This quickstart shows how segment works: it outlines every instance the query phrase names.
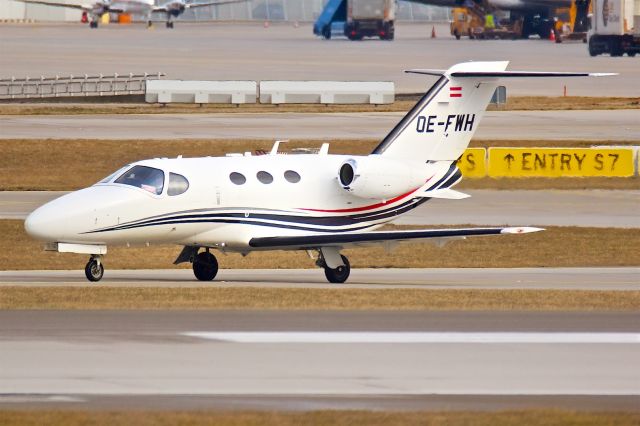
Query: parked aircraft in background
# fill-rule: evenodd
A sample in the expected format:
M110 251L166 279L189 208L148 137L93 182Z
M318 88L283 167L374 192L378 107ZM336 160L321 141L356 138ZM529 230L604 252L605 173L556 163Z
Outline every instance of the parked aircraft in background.
M201 7L212 6L244 2L249 0L224 0L201 2L189 2L185 0L172 0L159 6L154 5L154 0L96 0L90 3L68 3L45 0L16 0L26 3L77 9L87 13L91 18L89 24L91 28L97 28L100 17L105 13L126 14L140 14L146 16L147 26L152 26L151 14L155 12L166 14L166 28L173 28L174 24L173 19L179 16L188 9Z
M444 241L475 236L530 233L541 229L530 227L469 228L375 231L382 225L432 199L462 199L468 196L451 188L463 177L455 162L466 149L498 84L501 77L548 77L587 76L592 74L505 71L509 62L470 62L456 65L447 70L414 70L410 72L440 76L435 84L368 156L330 155L326 143L317 154L279 155L277 142L268 156L237 155L222 157L151 159L130 164L90 187L65 195L42 206L29 215L25 223L27 234L47 242L48 250L90 254L84 273L91 282L101 280L104 271L103 258L108 245L178 244L184 247L174 263L191 262L196 279L207 281L214 279L218 271L218 263L212 251L248 253L271 250L304 250L314 255L329 282L344 283L350 275L350 262L341 252L343 248L426 240Z

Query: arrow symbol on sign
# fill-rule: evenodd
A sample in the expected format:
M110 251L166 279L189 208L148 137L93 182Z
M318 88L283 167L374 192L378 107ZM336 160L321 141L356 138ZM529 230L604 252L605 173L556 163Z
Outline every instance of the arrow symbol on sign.
M507 161L508 169L509 170L511 169L511 165L514 160L515 160L514 156L509 153L504 158L505 161Z

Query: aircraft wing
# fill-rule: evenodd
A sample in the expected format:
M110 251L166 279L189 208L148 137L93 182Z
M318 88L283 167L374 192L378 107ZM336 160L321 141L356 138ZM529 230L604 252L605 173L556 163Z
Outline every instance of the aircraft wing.
M61 7L77 9L84 10L88 11L92 9L92 4L73 4L44 0L17 0L26 3L33 4L37 4L57 7Z
M201 7L223 5L228 4L239 3L249 1L247 0L219 0L217 1L200 2L190 3L185 3L184 6L185 9L196 8ZM167 6L169 3L161 6L154 6L152 10L154 12L167 12Z
M281 236L252 238L249 242L249 246L257 249L262 248L267 249L316 249L322 247L341 247L367 245L373 244L427 240L463 239L467 237L477 236L513 234L521 234L541 231L544 229L532 227L498 227L494 228L470 228L413 230L397 231L383 231L317 234L302 236Z
M188 3L184 6L188 9L189 8L194 8L210 6L215 6L229 4L239 3L249 1L247 0L223 0L219 1L199 2L190 3Z

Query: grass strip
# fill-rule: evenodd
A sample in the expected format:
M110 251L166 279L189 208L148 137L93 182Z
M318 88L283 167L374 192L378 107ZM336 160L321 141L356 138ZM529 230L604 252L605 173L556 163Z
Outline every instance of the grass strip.
M2 163L0 170L0 190L73 190L91 185L126 164L148 158L186 156L184 157L221 156L231 152L242 152L258 150L270 150L273 140L193 140L189 139L167 140L84 140L0 139L0 156ZM627 178L573 178L551 179L547 178L509 179L464 179L458 188L537 189L545 188L570 189L640 189L640 177ZM594 145L638 145L639 141L523 141L519 140L493 141L473 140L471 147L511 146L564 147L586 147ZM370 153L379 141L370 139L337 140L331 143L330 153L360 155ZM319 147L325 140L294 140L285 145L285 150L300 147Z
M314 113L353 112L407 112L418 100L421 95L399 95L393 104L383 105L370 105L366 104L348 105L288 104L279 105L263 104L243 104L238 106L226 104L168 104L164 106L159 104L70 104L48 103L16 103L0 104L0 115L71 115L94 114L127 114L202 113L249 113L298 112ZM640 98L626 97L558 97L522 96L520 97L509 97L505 105L490 105L487 110L593 110L636 109L640 108Z
M190 412L170 411L127 411L111 412L105 411L37 410L28 411L7 410L0 412L0 424L7 426L38 426L43 424L72 426L89 424L98 425L205 425L242 426L275 425L284 426L313 425L342 426L362 424L372 426L418 425L425 426L463 426L470 425L481 426L542 425L619 426L636 425L640 423L640 414L634 413L600 412L580 412L560 410L529 410L490 412L384 412L352 411L272 412L228 412L194 411Z
M401 243L390 252L381 247L363 247L344 251L354 268L391 268L488 267L612 267L635 266L639 265L640 241L640 229L591 228L573 227L550 227L546 231L524 235L507 235L472 238L452 241L442 248L430 243ZM30 238L26 233L21 220L0 220L0 270L20 270L43 269L82 270L89 256L69 253L43 252L41 243ZM105 259L106 269L164 269L171 266L182 247L172 245L144 247L110 247ZM246 257L233 253L217 256L222 269L268 269L315 268L314 261L303 251L270 251L253 253ZM391 230L425 228L433 227L393 226L386 227ZM189 268L190 264L183 264L182 268Z
M492 311L637 311L640 307L640 291L564 290L478 290L457 289L453 290L395 289L351 289L345 286L334 289L230 287L217 287L213 284L206 287L167 288L163 287L35 287L13 286L0 287L0 309L102 310L106 309L145 310L190 309L324 310L367 310Z

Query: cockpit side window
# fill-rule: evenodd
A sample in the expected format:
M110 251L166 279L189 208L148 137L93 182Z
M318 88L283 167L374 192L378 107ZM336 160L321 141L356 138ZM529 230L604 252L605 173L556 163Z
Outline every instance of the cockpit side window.
M183 176L175 173L169 173L169 178L168 189L167 194L170 196L174 196L179 195L187 191L189 187L189 183L187 179Z
M134 166L119 177L114 183L129 185L143 189L153 194L159 195L162 193L164 185L164 172L161 170L145 166Z

